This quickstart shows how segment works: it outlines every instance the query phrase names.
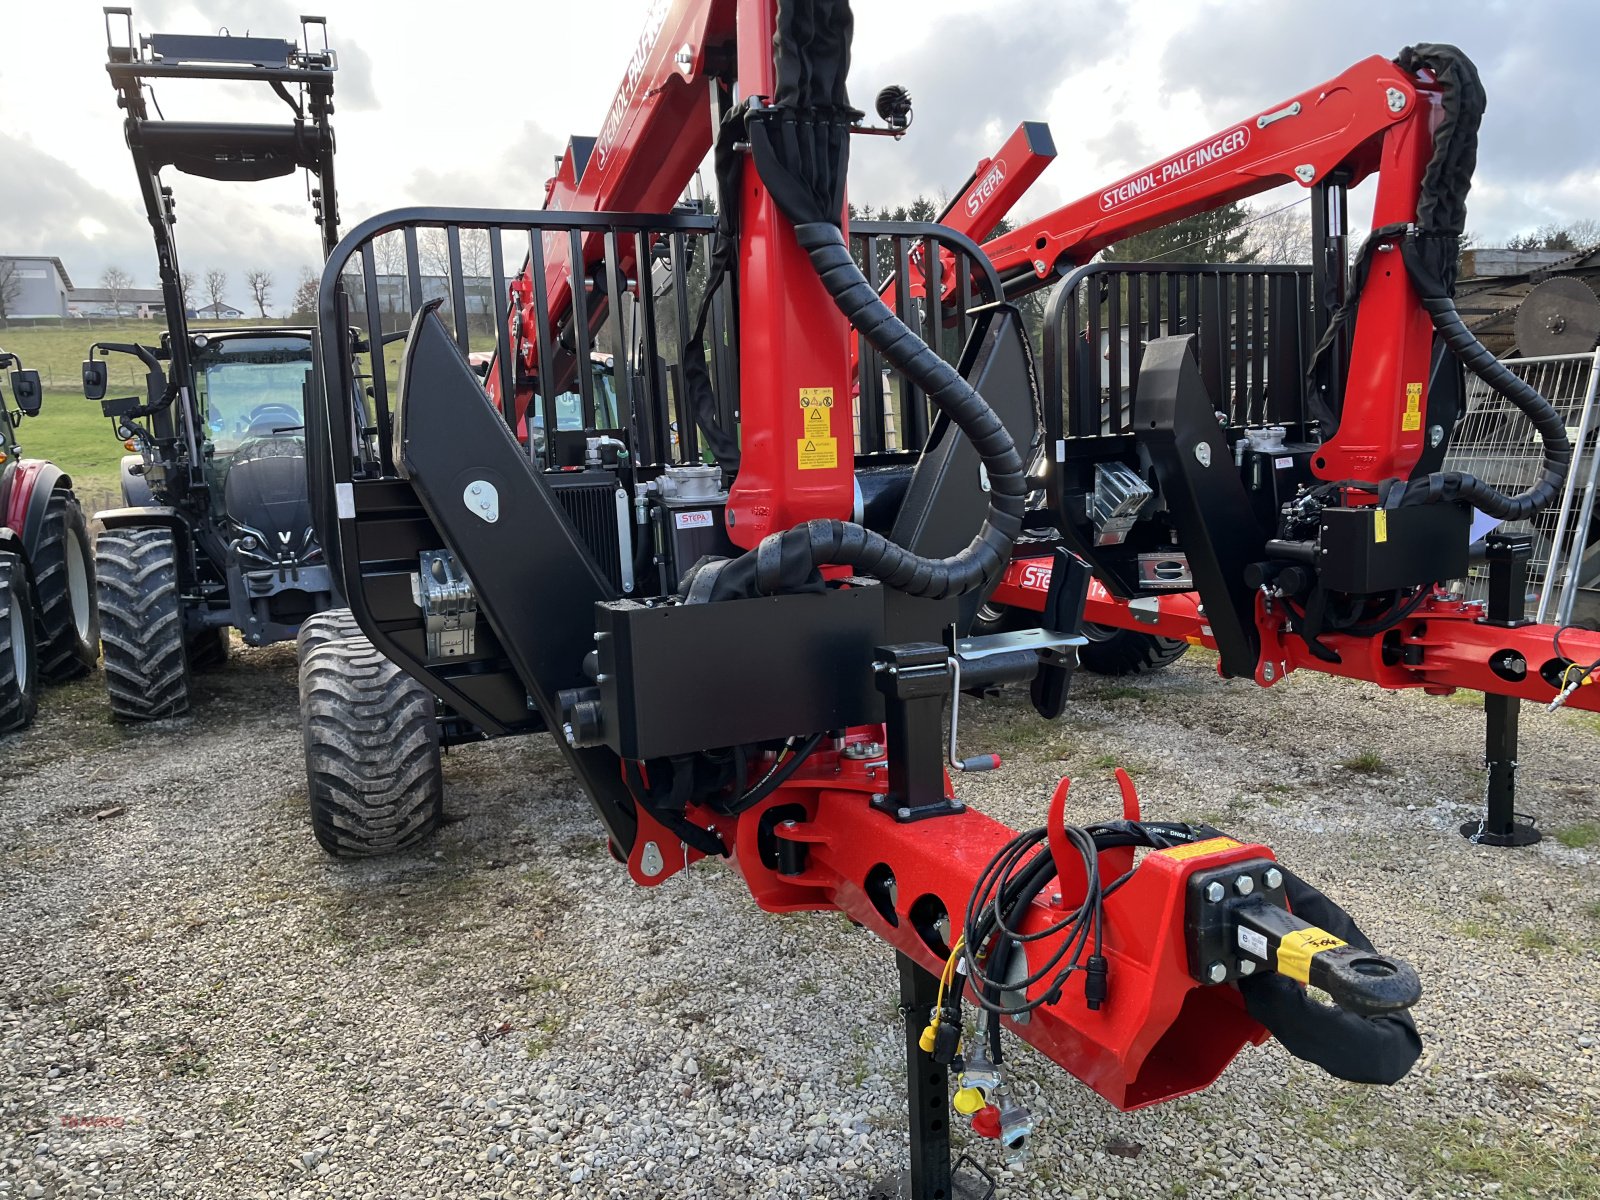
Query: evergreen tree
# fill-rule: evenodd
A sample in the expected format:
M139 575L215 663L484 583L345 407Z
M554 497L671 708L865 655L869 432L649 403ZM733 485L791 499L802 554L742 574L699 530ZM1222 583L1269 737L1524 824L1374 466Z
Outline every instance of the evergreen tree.
M1104 250L1105 260L1131 263L1156 261L1173 263L1222 262L1242 263L1254 261L1258 252L1250 246L1249 220L1253 214L1243 204L1237 202L1218 209L1198 214L1120 241Z

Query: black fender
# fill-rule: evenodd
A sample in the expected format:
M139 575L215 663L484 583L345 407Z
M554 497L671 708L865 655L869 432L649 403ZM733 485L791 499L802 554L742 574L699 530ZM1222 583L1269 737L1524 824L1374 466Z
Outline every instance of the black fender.
M94 514L94 519L103 529L117 529L152 525L169 527L187 539L188 524L176 507L157 505L140 506L103 510Z
M142 470L135 472L134 467L142 468L144 464L143 456L138 454L130 454L122 457L120 464L121 494L125 505L129 507L157 507L157 502Z

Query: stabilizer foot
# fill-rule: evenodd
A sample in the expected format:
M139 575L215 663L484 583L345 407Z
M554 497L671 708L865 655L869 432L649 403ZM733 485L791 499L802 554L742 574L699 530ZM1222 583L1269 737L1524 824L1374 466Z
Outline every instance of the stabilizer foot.
M1541 841L1542 834L1532 819L1519 814L1512 819L1503 830L1490 831L1488 823L1482 820L1466 822L1459 827L1461 835L1476 844L1499 847L1518 847L1532 845Z

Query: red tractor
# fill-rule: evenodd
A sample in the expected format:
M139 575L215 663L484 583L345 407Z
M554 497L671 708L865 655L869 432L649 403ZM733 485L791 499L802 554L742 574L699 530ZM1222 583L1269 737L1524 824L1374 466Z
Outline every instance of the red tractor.
M71 680L93 669L98 657L98 625L92 578L92 552L84 516L73 490L70 477L48 461L23 458L15 437L22 418L38 416L43 398L38 371L24 369L18 356L0 350L0 370L10 369L12 409L8 409L4 392L0 390L0 734L25 727L35 715L40 683Z

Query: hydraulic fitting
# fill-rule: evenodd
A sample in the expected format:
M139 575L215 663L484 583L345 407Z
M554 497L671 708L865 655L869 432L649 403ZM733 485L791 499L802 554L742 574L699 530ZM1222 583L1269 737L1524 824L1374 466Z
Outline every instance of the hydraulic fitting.
M1001 1070L989 1057L985 1032L981 1027L974 1039L976 1044L966 1051L964 1069L961 1075L961 1082L964 1087L978 1090L987 1098L993 1095L1001 1082Z
M1032 1118L1026 1107L1014 1100L1007 1085L1002 1084L996 1094L996 1103L999 1110L999 1139L1005 1151L1005 1162L1008 1167L1020 1166L1026 1157L1026 1142L1033 1132Z

